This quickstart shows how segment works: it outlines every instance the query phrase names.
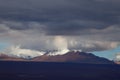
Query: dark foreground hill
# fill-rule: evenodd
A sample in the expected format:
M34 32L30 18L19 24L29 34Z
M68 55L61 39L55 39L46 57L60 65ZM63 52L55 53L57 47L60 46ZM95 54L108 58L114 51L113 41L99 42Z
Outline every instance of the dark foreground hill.
M81 52L77 51L71 51L63 55L53 55L55 56L51 55L47 55L47 54L40 56L32 58L29 58L29 55L27 59L23 58L11 57L12 56L2 55L0 56L0 60L7 61L5 60L12 61L31 61L46 62L69 62L80 63L84 63L99 64L113 64L115 63L105 58L99 57L94 55L90 53Z
M120 80L120 65L112 64L88 64L72 63L59 63L51 62L53 63L39 62L22 62L4 61L0 61L0 80Z

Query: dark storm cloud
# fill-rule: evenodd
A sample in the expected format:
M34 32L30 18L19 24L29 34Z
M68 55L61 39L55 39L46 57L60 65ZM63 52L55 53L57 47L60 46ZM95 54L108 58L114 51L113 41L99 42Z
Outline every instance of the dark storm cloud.
M68 41L68 47L71 49L75 48L76 49L81 49L85 51L94 51L111 49L116 47L120 45L120 36L119 38L120 30L120 0L0 0L0 40L6 40L9 42L14 44L11 45L17 45L21 44L23 48L28 48L40 50L41 48L45 48L50 49L53 44L50 42L54 41L54 37L59 36L63 37L64 38Z
M47 34L54 35L73 35L80 34L79 32L85 29L104 29L112 25L118 24L120 20L120 1L118 0L0 0L0 19L3 20L8 20L25 22L34 21L41 23L47 26L45 27ZM30 27L16 26L11 26L10 28L19 30L20 29L26 29Z

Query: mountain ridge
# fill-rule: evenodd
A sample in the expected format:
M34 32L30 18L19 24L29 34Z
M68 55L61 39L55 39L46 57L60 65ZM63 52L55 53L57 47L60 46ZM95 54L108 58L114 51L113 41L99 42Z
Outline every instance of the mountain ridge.
M45 54L41 56L38 56L33 58L32 59L29 55L28 58L24 59L26 58L20 58L13 56L15 57L13 57L6 55L2 55L4 54L0 55L0 60L16 61L31 61L46 62L66 62L81 63L85 63L100 64L113 64L115 63L105 58L100 57L93 55L95 54L83 52L77 51L70 51L65 54L61 55L51 55Z

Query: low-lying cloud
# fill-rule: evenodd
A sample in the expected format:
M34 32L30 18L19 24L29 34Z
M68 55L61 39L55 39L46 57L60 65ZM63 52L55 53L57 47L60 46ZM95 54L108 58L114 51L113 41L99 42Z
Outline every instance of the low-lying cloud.
M68 49L66 48L72 49L76 49L86 51L96 51L112 49L118 46L119 46L119 44L120 38L118 37L120 32L120 30L119 25L113 25L107 28L103 29L86 29L79 32L80 35L49 35L47 34L47 30L45 28L48 26L43 24L42 24L38 22L20 22L6 21L2 21L0 24L0 32L1 30L0 37L1 37L0 39L1 41L5 41L10 43L14 45L18 45L20 44L22 48L25 48L39 50L52 50L57 48L58 49ZM22 27L20 28L22 29L16 29L11 27L16 26ZM23 27L24 29L21 28Z
M7 54L5 55L16 57L27 58L31 58L44 55L46 53L42 51L33 50L27 49L23 49L19 47L21 46L12 46L4 50L2 54Z
M116 53L115 59L116 61L120 61L120 53L118 53L117 55Z
M86 52L107 50L115 48L120 45L120 36L119 38L120 30L120 23L119 25L120 19L120 1L118 0L66 0L17 0L0 0L0 42L11 44L11 46L15 46L20 45L22 49L26 49L38 51L45 50L65 49L65 51L68 49L74 49L86 51Z

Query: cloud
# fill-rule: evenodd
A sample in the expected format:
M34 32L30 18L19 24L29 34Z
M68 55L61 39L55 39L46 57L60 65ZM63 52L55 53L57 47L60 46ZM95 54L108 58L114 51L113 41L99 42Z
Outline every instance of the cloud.
M107 28L112 25L118 25L120 20L119 13L120 13L119 8L120 10L120 4L119 6L120 1L118 0L101 0L103 1L97 0L90 0L92 1L84 0L73 0L75 1L69 0L47 0L34 0L36 1L30 0L16 0L8 1L10 0L3 1L5 0L0 0L0 19L7 21L5 20L11 21L10 23L6 22L12 30L13 29L20 30L32 28L29 26L25 24L28 22L36 22L41 24L45 26L44 29L46 30L46 34L51 35L78 35L82 34L82 31L92 29L103 29ZM22 26L23 24L27 26ZM15 20L15 24L14 22ZM22 21L22 25L21 23Z
M20 46L15 46L17 47L13 46L3 51L4 54L11 56L19 57L26 58L31 58L44 55L46 53L44 52L37 51L35 50L25 49L21 49Z
M85 29L78 33L81 35L71 35L71 36L66 34L60 35L50 35L46 34L48 33L46 29L47 26L38 22L32 22L34 21L27 22L9 21L2 21L0 24L0 31L1 29L0 38L1 36L0 40L3 41L9 42L9 43L14 45L18 45L20 44L22 48L32 49L39 50L51 50L60 48L61 49L65 48L65 49L69 48L70 49L74 49L86 51L98 51L103 50L112 49L118 46L120 41L120 38L118 37L120 33L120 30L119 25L114 25L106 27L108 28L100 29L95 29L97 28L91 29ZM22 28L20 29L16 28L13 26L18 26Z
M119 25L120 17L120 1L118 0L73 0L33 0L10 0L12 1L6 0L0 0L0 41L5 41L13 45L17 45L21 44L21 48L38 50L55 49L54 40L56 37L60 36L64 37L65 40L59 42L61 43L65 41L66 42L67 40L67 45L69 49L81 49L84 51L96 51L110 49L114 48L118 46L120 42L119 33L120 35L120 23ZM59 47L64 45L58 44L58 45ZM64 46L66 45L65 43Z
M54 42L55 47L59 50L68 49L68 46L67 41L64 37L60 36L56 36L53 42Z
M120 61L120 54L117 54L115 59L116 61Z

